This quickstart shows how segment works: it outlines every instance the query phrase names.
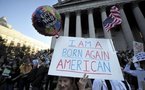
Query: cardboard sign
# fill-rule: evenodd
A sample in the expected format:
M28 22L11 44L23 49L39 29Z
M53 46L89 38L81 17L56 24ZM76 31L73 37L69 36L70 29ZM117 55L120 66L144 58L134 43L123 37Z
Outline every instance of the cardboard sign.
M133 56L133 63L143 61L145 60L145 52L141 52L137 53L137 54Z
M109 39L102 39L84 38L66 37L59 37L56 43L49 70L48 74L51 75L63 76L72 77L82 77L85 72L88 76L89 74L89 78L96 79L94 78L102 79L106 79L113 80L111 79L118 80L123 80L123 78L122 74L116 53L114 49L114 47L111 40Z
M134 55L140 52L144 52L144 48L143 43L138 42L134 41L133 40L133 45Z

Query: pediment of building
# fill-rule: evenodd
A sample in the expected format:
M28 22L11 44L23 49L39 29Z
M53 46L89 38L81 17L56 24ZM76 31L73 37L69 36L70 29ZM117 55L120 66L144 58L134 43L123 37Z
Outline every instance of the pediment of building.
M90 1L95 1L93 0L59 0L61 1L57 1L59 2L53 6L60 6L67 5L71 5L80 3Z
M58 3L52 6L57 9L59 13L73 12L76 11L80 10L84 10L92 8L96 8L105 6L109 6L117 4L125 3L137 1L138 0L67 0L69 1L66 0L66 1L59 3Z

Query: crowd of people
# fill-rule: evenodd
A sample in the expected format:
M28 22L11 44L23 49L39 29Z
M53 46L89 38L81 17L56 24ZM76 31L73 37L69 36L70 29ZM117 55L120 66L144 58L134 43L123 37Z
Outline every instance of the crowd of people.
M14 90L14 88L17 88L19 90L24 90L25 87L25 90L29 90L30 88L30 87L34 90L42 90L42 89L45 83L46 84L48 85L45 85L46 90L47 90L50 80L46 78L50 78L49 77L47 74L49 65L50 64L50 60L53 50L43 50L45 51L40 51L34 55L26 55L23 57L22 58L18 57L12 59L2 56L1 55L0 62L0 90Z
M141 64L139 66L138 63L134 65L134 63L132 61L133 54L133 50L119 51L117 53L118 58L120 65L121 66L125 81L110 80L92 79L88 79L88 75L86 73L82 78L78 78L64 77L62 76L60 77L48 75L48 71L50 64L53 52L52 48L51 50L45 50L37 52L35 55L26 55L22 58L18 57L13 58L13 60L9 58L5 58L4 56L1 56L0 61L0 90L144 90L143 87L142 83L144 83L142 79L145 79L141 77L145 71L144 61L139 63ZM140 69L136 68L139 67Z

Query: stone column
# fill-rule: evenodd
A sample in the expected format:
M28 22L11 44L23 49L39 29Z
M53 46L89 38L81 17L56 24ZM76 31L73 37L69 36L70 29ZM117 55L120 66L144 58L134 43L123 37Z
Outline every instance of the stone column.
M100 9L101 10L101 18L102 18L102 23L107 18L106 10L105 7L102 7ZM105 38L108 38L111 39L112 37L111 37L111 32L110 31L107 31L105 29L104 26L103 26L103 31L104 31ZM103 25L103 24L102 24Z
M89 28L89 34L91 38L95 38L95 30L94 21L92 9L89 9L88 12L88 16Z
M141 8L139 8L137 3L133 3L132 7L133 13L134 15L140 30L142 33L145 41L145 19L140 9Z
M82 36L82 32L81 21L81 16L80 11L77 11L76 14L76 37L81 37Z
M69 16L70 18L69 13L67 13L65 14L65 18L64 31L64 36L69 36Z
M132 49L133 48L133 44L134 38L130 27L127 19L125 13L123 9L123 5L120 5L120 13L122 21L121 25L123 33L127 43L127 47L128 49Z

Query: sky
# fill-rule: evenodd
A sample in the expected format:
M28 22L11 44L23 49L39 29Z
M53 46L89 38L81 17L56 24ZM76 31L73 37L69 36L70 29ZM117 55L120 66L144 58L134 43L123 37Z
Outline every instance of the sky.
M57 0L0 0L0 17L5 16L6 16L8 24L12 25L12 28L21 33L27 36L35 39L45 43L48 44L52 43L51 42L51 37L47 36L44 36L38 33L34 28L32 24L31 17L32 19L32 14L36 9L36 8L40 6L47 5L51 6L57 3L59 1Z

